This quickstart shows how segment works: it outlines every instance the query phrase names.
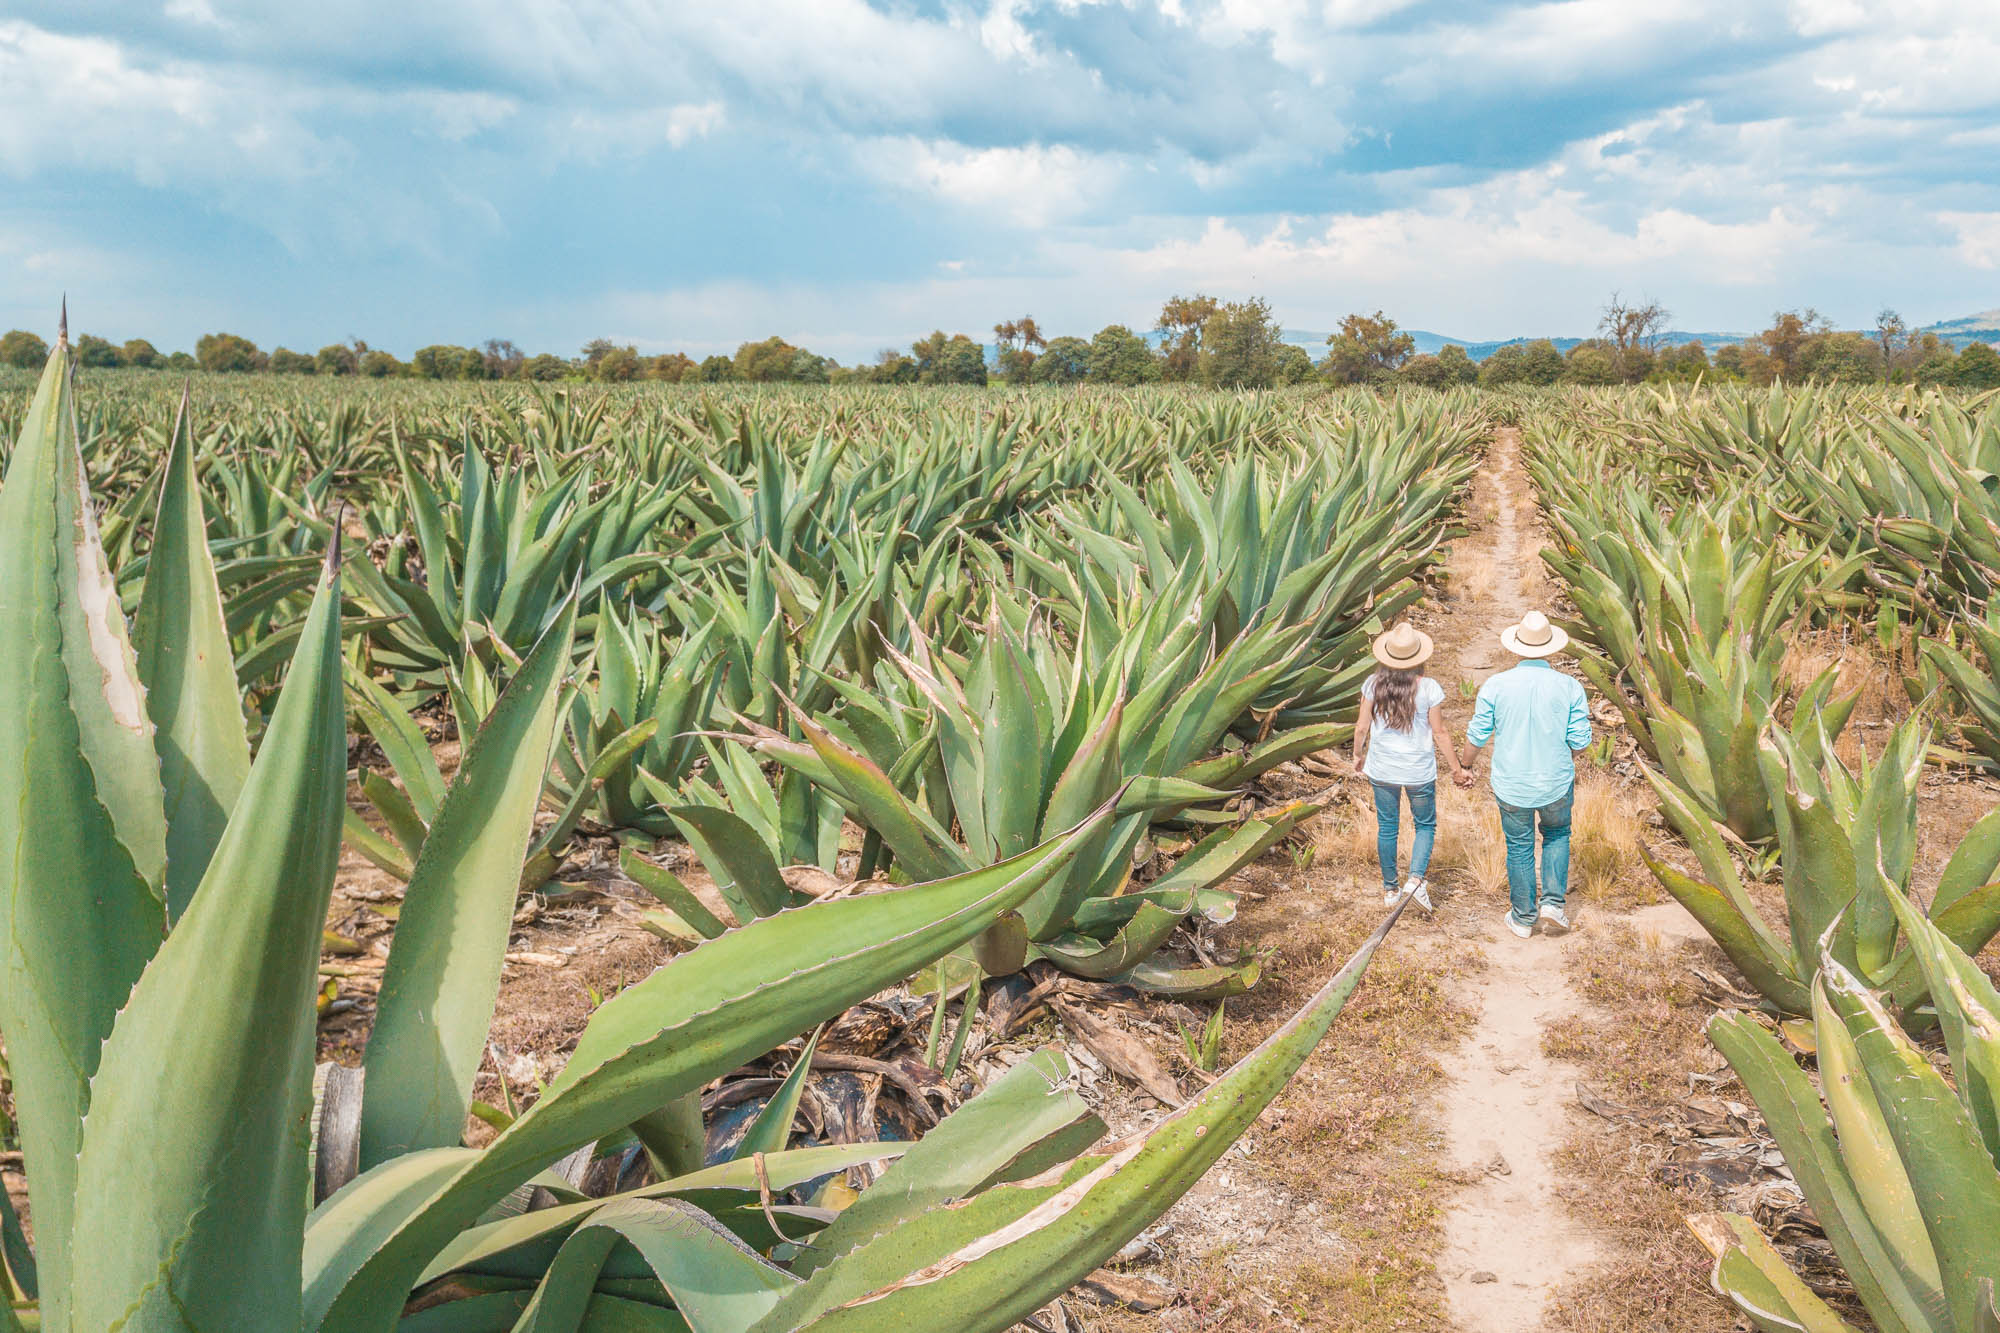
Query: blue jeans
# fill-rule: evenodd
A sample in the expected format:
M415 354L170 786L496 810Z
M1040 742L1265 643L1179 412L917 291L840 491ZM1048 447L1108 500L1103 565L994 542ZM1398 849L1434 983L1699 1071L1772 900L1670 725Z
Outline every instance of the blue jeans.
M1560 910L1565 907L1570 855L1571 791L1553 803L1537 808L1516 807L1497 799L1505 840L1512 916L1517 923L1531 927L1537 918L1536 843L1537 824L1540 832L1540 902Z
M1378 819L1378 855L1385 891L1401 888L1397 876L1397 857L1403 797L1407 794L1415 830L1409 872L1412 877L1422 877L1426 871L1434 843L1436 826L1435 782L1406 786L1373 782L1373 788Z

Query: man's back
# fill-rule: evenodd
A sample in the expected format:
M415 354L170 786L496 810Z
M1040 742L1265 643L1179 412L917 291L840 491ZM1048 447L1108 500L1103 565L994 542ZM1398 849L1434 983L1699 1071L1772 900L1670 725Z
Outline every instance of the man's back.
M1581 683L1553 669L1545 660L1529 659L1488 679L1479 692L1467 739L1477 747L1493 742L1492 788L1498 800L1522 808L1540 808L1564 797L1574 784L1573 751L1590 744L1591 730L1586 695Z

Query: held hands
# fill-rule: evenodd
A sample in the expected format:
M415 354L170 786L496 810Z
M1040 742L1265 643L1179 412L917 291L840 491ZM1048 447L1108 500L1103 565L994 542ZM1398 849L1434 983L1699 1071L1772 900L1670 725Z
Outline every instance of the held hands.
M1454 785L1462 789L1469 789L1473 787L1475 782L1475 775L1468 769L1462 769L1453 776Z

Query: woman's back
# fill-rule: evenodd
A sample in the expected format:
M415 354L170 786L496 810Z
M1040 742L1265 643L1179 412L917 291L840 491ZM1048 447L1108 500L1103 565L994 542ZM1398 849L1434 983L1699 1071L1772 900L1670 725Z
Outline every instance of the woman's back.
M1363 773L1376 782L1407 787L1435 782L1437 775L1437 759L1429 718L1430 711L1444 701L1444 690L1436 681L1413 672L1392 672L1384 669L1363 683L1363 696L1371 701L1371 725ZM1396 716L1407 702L1407 725L1395 726ZM1407 701L1399 697L1406 688L1411 692Z

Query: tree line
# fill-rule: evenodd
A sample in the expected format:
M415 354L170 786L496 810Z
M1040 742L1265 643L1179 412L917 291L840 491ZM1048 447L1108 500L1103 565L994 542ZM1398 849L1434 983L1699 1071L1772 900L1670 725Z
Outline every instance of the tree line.
M1148 337L1123 324L1110 324L1091 336L1046 336L1030 315L993 325L995 358L965 333L932 332L904 349L884 348L873 361L847 366L776 337L741 344L733 355L641 354L633 345L593 339L574 357L525 353L509 339L490 339L477 348L438 344L419 349L406 361L360 340L328 345L309 355L280 346L267 353L247 338L226 332L203 335L192 352L162 353L143 337L119 344L85 333L74 344L82 366L439 380L557 380L780 383L986 384L992 379L1010 383L1131 385L1179 381L1225 388L1258 388L1321 382L1367 385L1412 384L1426 387L1736 381L1765 385L1775 380L2000 387L2000 353L1980 342L1959 351L1930 332L1912 330L1896 311L1884 309L1871 330L1841 330L1813 309L1775 312L1770 326L1744 341L1709 351L1699 340L1667 345L1668 311L1657 302L1630 303L1614 293L1601 312L1597 335L1562 351L1549 339L1507 343L1476 363L1463 346L1450 344L1433 354L1416 354L1413 337L1382 311L1346 315L1319 360L1285 336L1262 298L1228 302L1199 293L1167 299ZM16 329L0 337L0 365L38 367L48 356L48 345L34 333Z

